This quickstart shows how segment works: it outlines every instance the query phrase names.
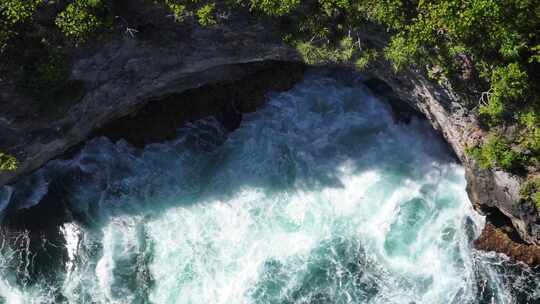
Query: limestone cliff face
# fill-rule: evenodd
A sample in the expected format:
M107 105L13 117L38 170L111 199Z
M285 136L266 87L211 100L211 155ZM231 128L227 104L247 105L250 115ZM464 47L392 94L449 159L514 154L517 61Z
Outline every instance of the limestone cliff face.
M174 37L161 37L161 28L143 24L135 35L119 34L97 48L74 55L73 79L84 84L85 94L58 116L40 117L29 115L15 115L9 106L0 109L0 149L15 154L21 163L17 171L0 174L0 185L12 182L18 177L29 173L100 132L119 137L125 136L138 125L137 133L144 133L146 128L140 126L152 120L151 104L173 98L187 91L215 85L235 87L241 92L242 84L237 82L260 77L269 89L273 79L286 80L276 86L284 90L299 77L298 68L299 57L295 50L284 45L280 39L271 35L271 29L233 17L216 27L208 28L193 27L187 32L172 31ZM540 245L540 221L536 212L516 204L522 179L502 171L482 169L464 153L465 147L474 144L484 135L472 113L463 107L460 97L451 90L427 80L420 72L408 71L396 75L388 65L374 65L367 73L372 76L370 87L397 100L403 101L425 115L435 129L440 131L466 169L469 196L476 208L490 216L495 209L510 219L521 239L530 244ZM168 119L184 121L219 112L228 114L231 108L215 97L211 99L185 99L168 114ZM0 83L0 99L19 104L30 104L9 87ZM252 111L257 106L243 103L241 111ZM258 96L264 91L260 83L255 85ZM133 117L141 117L141 111L147 117L140 120L129 120ZM183 115L181 109L191 109L189 114ZM494 246L478 246L493 249ZM150 139L143 138L141 144ZM234 117L230 122L234 126Z

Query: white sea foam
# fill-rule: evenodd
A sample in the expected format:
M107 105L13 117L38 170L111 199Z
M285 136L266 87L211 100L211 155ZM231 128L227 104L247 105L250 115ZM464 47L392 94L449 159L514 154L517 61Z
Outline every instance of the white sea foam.
M101 138L89 144L70 166L81 169L85 175L70 191L72 210L88 215L89 225L64 224L67 254L66 277L60 291L69 303L307 303L519 303L515 291L501 271L509 267L501 258L472 250L470 243L484 225L484 218L474 212L466 195L463 169L454 163L440 140L425 122L415 121L408 125L394 124L388 107L375 98L354 78L317 71L290 92L275 95L260 111L245 116L241 126L226 139L214 120L198 122L179 132L177 140L149 146L140 154L123 142L115 144ZM27 302L31 293L7 286L8 280L0 280L0 295ZM524 280L519 286L535 285L537 280L524 271L516 277ZM538 290L527 290L522 293L537 299ZM69 166L63 163L55 168Z

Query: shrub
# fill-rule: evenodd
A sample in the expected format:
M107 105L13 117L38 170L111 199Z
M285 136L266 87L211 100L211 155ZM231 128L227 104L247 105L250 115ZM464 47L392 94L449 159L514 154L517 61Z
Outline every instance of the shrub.
M98 15L98 12L103 9L101 0L77 0L69 4L68 4L64 11L60 12L56 18L55 23L66 36L77 41L85 41L89 35L105 25L103 21Z
M520 160L520 155L511 148L507 141L500 137L492 135L487 142L480 146L466 149L466 153L474 158L482 168L488 169L489 168L499 167L505 170L511 170L516 168Z
M199 24L203 26L209 26L216 25L217 23L215 19L214 14L215 5L213 4L207 4L202 7L196 11L196 13L198 20Z
M359 1L354 4L357 12L362 15L363 18L368 21L380 24L391 29L397 30L402 28L405 24L404 15L404 4L402 0L366 0L364 1Z
M493 97L489 98L486 104L481 104L479 110L479 115L487 121L489 125L493 126L498 124L502 122L504 114L506 113L506 106L502 98L496 96Z
M12 25L23 22L29 19L34 13L38 6L44 2L44 0L3 0L0 4L0 14L4 23Z
M535 63L533 62L540 63L540 44L537 45L532 47L530 47L531 53L530 57L528 61L530 62L528 63Z
M300 5L301 0L250 0L251 10L258 10L270 16L283 16L292 12L296 8Z
M217 24L216 15L216 6L214 1L195 0L164 0L165 6L174 14L175 21L179 22L183 22L187 16L188 17L195 16L199 24L203 26L212 26ZM235 3L234 2L228 3L232 5Z
M519 117L519 120L522 126L522 132L520 140L520 145L525 149L527 149L534 153L540 153L540 111L533 108L531 108L526 111L522 112Z
M378 58L379 54L376 49L369 49L364 51L363 51L360 56L356 59L355 65L357 69L361 71L366 69L371 63L372 62Z
M8 171L17 169L17 162L16 158L10 155L0 152L0 171Z
M407 65L413 62L418 52L417 46L409 41L404 35L395 35L391 40L388 46L384 52L385 58L392 62L392 64L395 70L398 71Z
M301 55L306 63L311 64L334 64L343 63L351 60L355 51L355 48L351 37L346 37L340 41L339 46L334 46L325 44L318 46L308 42L301 42L296 45L298 51Z
M165 0L165 4L168 8L173 14L175 19L175 21L179 22L183 21L185 16L186 16L186 6L177 2L173 0Z
M524 184L520 190L520 202L529 204L535 207L538 213L540 210L540 178L536 178L528 181Z
M512 104L520 101L526 98L529 86L527 73L516 63L507 64L509 65L497 67L493 70L491 80L491 88L490 90L487 104L481 106L479 111L480 115L486 116L490 119L492 124L497 124L501 122L506 111Z
M32 17L39 5L43 3L43 0L2 0L0 3L0 54L4 51L7 46L9 39L15 35L16 35L15 27L20 24L27 22Z

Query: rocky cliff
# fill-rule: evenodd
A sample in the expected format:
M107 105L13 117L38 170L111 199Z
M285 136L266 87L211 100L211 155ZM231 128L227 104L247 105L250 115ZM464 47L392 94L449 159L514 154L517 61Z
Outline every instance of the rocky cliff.
M74 83L82 83L85 92L58 115L39 116L32 114L32 102L18 95L9 84L0 82L0 97L5 105L0 111L0 149L14 154L20 161L19 170L0 174L0 185L12 182L18 177L33 171L52 159L58 157L95 135L103 134L113 137L132 137L132 142L142 145L159 139L152 136L157 133L165 133L177 124L211 114L220 114L232 129L237 122L236 112L250 111L256 108L257 103L242 102L234 105L226 104L225 99L260 100L267 89L286 89L301 76L300 58L295 50L285 45L265 27L233 16L215 27L205 28L194 26L185 32L159 24L135 23L136 33L118 33L97 48L74 53L72 76ZM517 236L500 246L489 237L484 236L477 242L478 247L489 250L498 250L530 263L537 263L510 249L514 243L529 252L539 252L540 238L540 223L537 212L516 205L522 180L505 172L482 169L464 153L466 146L472 145L484 135L472 113L463 106L459 95L445 87L428 81L421 72L410 70L396 75L389 66L382 63L370 68L366 73L372 77L367 84L377 93L384 94L400 109L402 101L422 113L444 137L466 168L469 195L476 208L488 216L488 220L506 224L491 226L485 233L492 235L495 230L515 232ZM239 97L248 87L254 95ZM150 125L156 115L162 118ZM247 84L251 78L261 80Z
M0 149L14 154L20 162L18 170L0 174L0 184L9 183L22 174L26 174L40 167L47 161L60 155L89 137L93 132L118 118L134 114L147 103L189 90L211 84L229 82L246 78L271 66L270 62L299 60L295 51L283 45L280 39L270 36L264 27L236 20L223 23L218 27L204 28L194 26L179 33L177 28L158 28L141 23L138 33L133 36L121 32L98 48L75 52L72 75L73 83L82 83L84 92L81 98L70 104L58 115L45 115L38 113L34 107L35 102L20 95L8 83L0 82L0 99L3 106L0 110ZM285 72L281 77L287 77Z
M538 257L540 253L540 221L538 214L534 208L519 204L521 186L524 182L523 178L500 170L482 169L473 158L469 157L465 152L466 147L476 145L482 136L486 136L485 132L481 130L473 111L466 108L462 98L450 88L429 81L421 72L410 70L397 74L393 73L390 66L385 66L383 63L370 69L369 73L373 78L366 83L375 91L385 96L394 103L405 102L412 107L422 113L447 141L466 170L467 190L470 200L477 211L486 215L488 224L479 239L475 242L475 246L479 249L504 253L516 259L532 265L539 265Z

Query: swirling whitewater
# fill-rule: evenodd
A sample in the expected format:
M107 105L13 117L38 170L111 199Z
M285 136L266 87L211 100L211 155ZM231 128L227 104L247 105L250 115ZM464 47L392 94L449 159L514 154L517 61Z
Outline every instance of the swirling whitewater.
M475 251L470 244L484 226L484 219L473 210L466 194L463 168L455 162L444 144L426 122L413 120L410 124L395 124L388 106L370 93L359 76L329 70L313 70L290 92L270 95L268 103L256 113L245 115L240 128L228 135L213 118L196 122L178 131L178 139L137 150L124 142L112 143L103 137L90 141L74 159L53 161L32 176L1 191L0 209L12 204L27 207L37 204L46 193L52 178L62 179L70 214L76 219L60 226L64 239L65 263L46 278L29 281L27 272L33 261L22 260L24 247L13 248L8 242L2 242L0 261L0 303L262 303L540 303L539 273L494 254Z

